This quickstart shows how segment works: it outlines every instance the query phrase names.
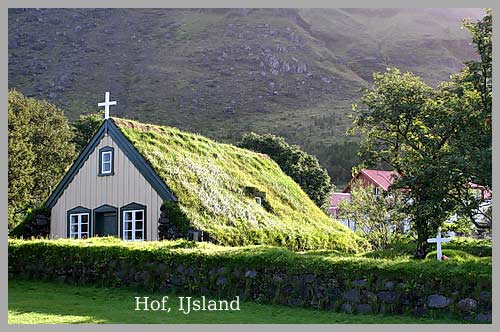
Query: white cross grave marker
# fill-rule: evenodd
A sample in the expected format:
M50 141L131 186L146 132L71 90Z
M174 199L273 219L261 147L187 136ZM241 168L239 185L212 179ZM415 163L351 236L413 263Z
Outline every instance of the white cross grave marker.
M97 106L104 106L105 108L105 119L108 119L109 117L109 106L114 105L118 104L117 103L116 101L109 101L110 97L110 93L108 92L106 92L105 95L105 101L97 104L99 105Z
M443 243L450 242L451 238L442 238L441 235L441 230L439 227L438 231L437 236L436 238L431 238L426 241L429 243L436 243L437 245L437 258L440 262L442 259L442 251L441 244Z

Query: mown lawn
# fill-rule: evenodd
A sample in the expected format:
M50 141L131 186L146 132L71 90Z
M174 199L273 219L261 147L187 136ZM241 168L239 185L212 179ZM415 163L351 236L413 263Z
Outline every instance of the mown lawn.
M230 323L252 323L256 324L267 323L295 324L302 323L335 324L368 324L372 323L385 324L391 324L462 323L462 321L451 318L442 318L436 319L405 316L371 315L354 315L316 310L270 305L265 305L249 302L240 302L240 311L220 311L212 312L204 311L192 312L187 315L177 309L177 295L170 294L151 294L125 289L101 288L35 281L9 280L9 311L8 320L9 324L41 324L118 323L141 324L151 323L155 324ZM160 311L135 311L135 296L151 296L151 298L160 298L164 295L169 295L172 310L168 313Z

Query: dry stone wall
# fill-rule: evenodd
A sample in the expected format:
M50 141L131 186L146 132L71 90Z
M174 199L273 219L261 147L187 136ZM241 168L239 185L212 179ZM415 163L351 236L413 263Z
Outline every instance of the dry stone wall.
M9 247L9 277L60 281L73 284L87 284L111 287L125 287L183 294L202 295L225 298L238 295L244 300L298 307L307 307L356 314L406 314L435 317L442 315L461 316L465 321L491 322L492 303L491 282L487 277L473 277L474 283L459 277L455 280L439 280L435 277L411 279L397 271L378 271L367 269L363 271L365 278L357 278L352 272L344 273L335 265L331 270L291 266L290 262L281 264L258 262L258 258L251 261L246 258L240 259L216 255L198 256L184 253L164 256L162 252L134 251L127 257L122 250L66 247L62 246L31 245Z

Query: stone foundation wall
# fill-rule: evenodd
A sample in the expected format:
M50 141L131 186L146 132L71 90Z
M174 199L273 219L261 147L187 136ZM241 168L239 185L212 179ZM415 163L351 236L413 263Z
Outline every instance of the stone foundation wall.
M361 314L382 313L427 316L452 315L461 317L465 320L487 323L491 321L492 303L491 286L471 285L467 288L440 287L441 284L407 282L403 279L372 276L368 279L353 279L337 278L335 274L293 273L266 267L260 269L224 266L210 266L198 261L178 263L162 261L142 261L113 258L104 264L88 263L83 259L77 264L62 263L55 260L31 257L9 257L9 277L54 280L75 284L91 284L101 286L121 286L183 294L204 295L224 298L238 295L243 299L259 302L291 306L310 307L341 312Z

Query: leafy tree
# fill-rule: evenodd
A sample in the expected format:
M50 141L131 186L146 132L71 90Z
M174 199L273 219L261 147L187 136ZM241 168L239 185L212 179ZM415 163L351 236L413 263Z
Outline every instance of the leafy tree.
M9 228L13 225L15 213L29 203L31 196L31 192L34 180L31 174L34 172L33 163L35 157L32 149L30 137L25 133L29 131L29 118L23 115L23 110L27 108L27 101L21 94L15 91L9 91L8 96L8 212Z
M451 82L444 87L449 96L447 100L455 100L458 110L468 106L473 109L466 113L461 122L455 123L461 129L457 138L450 142L456 156L461 156L461 168L464 174L470 181L484 186L489 190L492 186L492 70L492 9L486 9L486 16L481 20L474 23L469 20L465 20L464 25L472 34L472 40L478 52L480 61L467 61L465 67L459 74L454 76ZM468 216L477 227L486 231L493 225L490 210L478 208L482 200L476 198L468 186L456 187L456 200L460 213ZM478 223L475 218L479 215L486 222Z
M40 204L46 199L63 174L75 155L74 145L71 141L73 137L65 114L54 105L47 102L26 97L16 90L10 90L8 96L9 136L9 225L14 221L12 218L15 211Z
M456 215L452 215L448 220L448 221L443 224L442 231L446 233L447 232L451 231L455 233L460 236L469 236L473 233L472 224L469 218Z
M102 123L103 119L102 114L98 113L93 113L95 114L81 115L78 120L74 121L71 126L74 134L73 142L74 142L77 152L81 152L85 147L93 136Z
M361 155L366 164L386 163L404 175L391 187L396 190L404 188L412 203L404 206L405 212L412 217L413 229L417 234L417 257L424 258L427 247L426 239L437 230L450 215L457 211L468 216L475 223L475 214L480 213L481 198L476 198L470 185L471 181L491 187L491 10L484 19L476 23L465 23L473 35L473 40L480 54L481 61L469 61L462 72L452 78L451 82L441 84L437 91L428 86L418 77L410 73L402 73L396 69L389 69L384 73L374 73L374 87L366 91L359 101L360 107L354 105L354 116L352 132L360 132L365 135L361 145Z
M492 181L492 129L491 125L492 109L492 65L491 61L492 57L492 11L487 8L485 17L476 23L466 20L463 25L472 33L472 40L480 57L480 61L468 61L462 71L458 74L453 76L450 82L442 83L438 90L432 107L438 113L444 114L449 127L448 133L445 137L449 155L449 167L455 170L451 188L447 199L460 216L465 216L481 231L486 231L492 227L492 219L488 209L481 208L483 197L477 194L476 189L472 189L470 184L475 183L484 186L486 190L491 190Z
M409 188L406 193L411 199L412 204L407 204L402 208L412 219L413 229L417 234L417 257L424 258L427 247L427 238L434 233L455 207L448 195L455 185L464 181L460 176L460 170L453 166L453 156L448 145L449 138L459 130L450 124L450 113L454 114L453 110L435 101L437 92L427 85L418 77L410 73L402 74L398 69L389 69L385 74L377 73L373 75L374 81L373 89L362 96L359 102L366 107L354 107L355 113L353 130L366 134L361 146L363 158L367 164L381 162L386 163L402 174L391 189Z
M453 205L454 212L466 217L479 228L491 228L491 215L480 207L484 200L482 195L478 195L478 189L471 188L471 183L482 184L488 191L491 187L491 124L488 124L487 116L483 111L481 93L473 87L471 83L464 80L469 69L465 68L460 74L454 76L451 82L442 84L436 96L433 106L436 111L446 114L449 131L446 144L448 151L448 167L453 169L449 192L447 200ZM477 221L478 216L482 217L482 222Z
M374 195L374 190L373 186L364 187L359 183L355 183L352 187L350 200L342 200L339 204L339 219L354 221L356 226L356 231L360 233L369 241L373 248L377 250L390 248L393 244L399 240L404 231L404 225L405 215L401 212L401 208L404 204L403 198L400 192L396 191L390 194Z
M472 83L473 89L479 92L481 100L481 108L480 112L482 119L482 129L487 131L484 134L491 149L491 127L492 105L492 13L491 9L486 9L486 16L481 20L474 23L468 19L464 21L464 26L469 30L472 35L472 41L480 57L480 61L470 61L466 62L466 66L462 72L462 84L467 83ZM481 164L483 172L478 172L480 178L480 182L491 187L491 154L484 153L483 156L487 160Z
M260 135L252 132L244 135L238 145L241 147L266 154L278 164L285 173L295 180L314 202L320 207L324 208L329 202L332 187L328 173L319 163L316 157L309 154L303 151L296 145L290 145L281 137L270 134Z

